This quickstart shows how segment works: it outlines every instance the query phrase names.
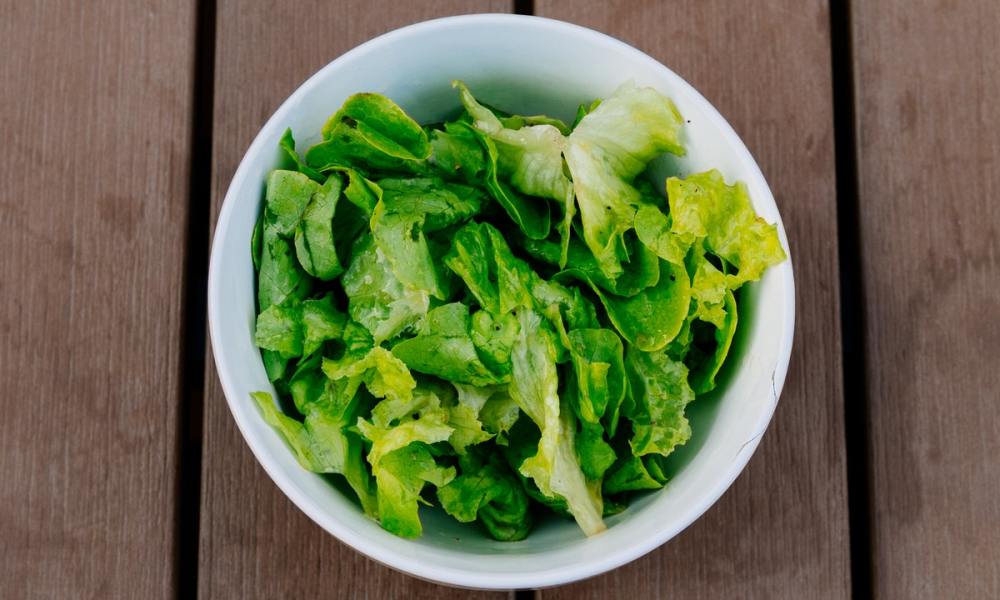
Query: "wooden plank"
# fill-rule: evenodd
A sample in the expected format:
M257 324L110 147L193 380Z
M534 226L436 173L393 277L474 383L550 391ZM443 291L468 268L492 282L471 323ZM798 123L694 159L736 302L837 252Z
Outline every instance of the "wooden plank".
M875 596L882 598L1000 598L1000 458L1000 419L996 418L1000 388L1000 301L996 292L1000 281L1000 209L995 199L1000 192L1000 140L994 126L1000 119L1000 74L995 67L1000 59L1000 5L994 0L955 2L914 2L891 0L877 3L857 2L852 6L858 142L859 213L866 314L867 388L873 468L873 552Z
M477 596L410 578L369 560L338 541L309 520L280 491L257 464L233 422L210 358L206 386L199 590L204 597L270 598L301 597L435 598ZM511 9L510 2L494 0L431 0L407 2L353 0L342 2L287 2L272 5L221 0L218 5L213 170L213 215L217 215L224 193L242 155L265 120L303 80L331 60L356 45L389 30L426 19L466 12L505 12Z
M776 197L788 234L796 269L797 301L797 333L791 367L776 417L746 471L719 503L687 531L654 553L611 574L576 585L543 592L544 598L800 598L806 589L813 598L841 598L848 595L850 586L838 291L838 275L829 22L826 2L781 0L767 2L703 0L625 2L537 0L537 14L577 22L626 40L677 71L712 101L739 132L762 167Z
M0 198L0 402L0 595L12 598L152 598L172 596L175 591L174 538L183 271L188 183L194 32L194 2L109 0L102 2L4 2L0 10L0 120L7 151L0 168L4 191Z

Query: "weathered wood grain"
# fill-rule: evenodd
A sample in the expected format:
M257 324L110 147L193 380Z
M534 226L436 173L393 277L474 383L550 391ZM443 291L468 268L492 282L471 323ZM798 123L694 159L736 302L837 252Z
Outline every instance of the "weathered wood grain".
M671 1L537 0L536 13L586 25L626 40L677 71L697 88L731 121L758 161L771 186L784 219L795 264L797 295L797 332L790 373L774 421L746 471L719 503L687 531L654 553L608 575L568 587L542 592L544 598L801 598L804 593L817 598L844 598L850 589L838 285L838 268L829 20L826 1Z
M502 597L454 590L416 580L377 564L338 542L298 510L277 488L254 459L233 423L209 356L205 405L199 592L205 598L231 597L238 598L393 598ZM376 1L253 3L221 0L218 7L213 168L213 222L235 168L256 132L281 102L308 76L350 48L379 34L404 25L449 14L510 11L510 2L491 0L430 0L415 2Z
M175 591L174 538L184 245L187 216L194 20L194 1L110 1L3 2L0 6L0 125L6 150L0 169L0 371L0 596L7 598L164 598Z
M996 100L1000 95L1000 4L992 0L960 2L891 0L852 3L853 19L862 273L867 306L866 329L867 383L872 461L874 589L878 598L1000 598L1000 381L1000 178L1000 107Z

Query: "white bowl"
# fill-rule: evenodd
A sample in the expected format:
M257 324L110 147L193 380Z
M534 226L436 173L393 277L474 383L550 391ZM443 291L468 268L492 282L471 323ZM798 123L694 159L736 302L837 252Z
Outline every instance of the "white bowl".
M791 349L794 319L793 275L790 260L770 269L761 281L744 289L741 299L739 342L719 393L699 400L690 407L695 436L673 461L674 477L663 489L636 499L626 511L607 519L609 530L588 540L573 522L554 518L539 525L526 540L512 543L492 541L473 525L461 525L434 509L423 509L424 535L415 541L397 538L364 516L357 504L321 477L303 470L279 435L264 422L248 394L271 389L253 340L255 314L254 275L249 249L251 234L261 207L264 177L279 161L278 140L289 126L303 148L316 141L324 121L351 93L376 91L396 101L421 123L451 116L460 104L450 81L463 79L481 100L513 112L571 118L577 104L608 95L625 80L654 87L671 97L686 119L687 156L662 162L659 170L686 173L717 167L728 181L744 180L757 210L768 222L776 222L786 251L787 242L774 199L754 159L723 117L683 79L647 55L615 39L582 27L542 18L506 15L474 15L433 20L394 31L355 48L327 65L297 89L267 122L244 156L228 189L217 226L210 260L208 310L213 352L225 395L238 426L257 459L279 487L309 517L349 546L388 566L428 580L464 587L498 589L545 587L566 583L608 571L655 549L692 523L723 494L747 463L770 420L786 374Z

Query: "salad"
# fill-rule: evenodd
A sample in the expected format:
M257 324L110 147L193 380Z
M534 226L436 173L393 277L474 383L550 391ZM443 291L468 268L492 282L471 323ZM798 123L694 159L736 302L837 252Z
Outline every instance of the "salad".
M299 155L290 130L279 142L285 164L268 175L264 206L252 238L252 260L257 273L256 343L277 398L264 391L252 394L265 420L281 434L305 469L344 478L366 513L393 534L411 538L422 534L419 505L437 505L460 522L476 522L495 540L523 540L541 514L552 513L574 519L587 536L605 530L604 517L623 510L635 494L660 488L668 481L663 460L692 436L685 406L714 388L738 325L738 303L734 292L786 257L774 227L755 215L745 187L712 170L654 185L646 173L650 161L665 153L684 155L682 116L669 99L653 89L626 84L609 97L580 107L572 125L550 117L512 115L479 102L464 84L454 82L464 110L452 121L421 126L388 98L370 93L352 95L324 126L321 141Z

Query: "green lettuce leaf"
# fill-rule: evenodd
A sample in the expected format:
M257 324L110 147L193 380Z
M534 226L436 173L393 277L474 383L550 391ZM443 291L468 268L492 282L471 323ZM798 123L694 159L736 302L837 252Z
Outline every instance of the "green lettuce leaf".
M343 271L335 246L334 227L334 217L342 185L339 176L331 175L314 195L302 214L301 219L295 229L294 239L297 257L299 262L308 274L321 280L328 281L340 275Z
M568 135L571 130L564 122L559 119L543 115L497 115L500 122L505 129L518 130L526 126L543 125L554 127L563 135Z
M612 95L601 101L577 124L569 138L570 144L586 145L604 161L614 174L625 179L631 179L643 171L652 159L666 152L680 156L686 153L680 139L684 120L671 100L656 90L646 87L637 87L631 83L626 83L618 88Z
M419 170L419 164L430 156L431 147L424 130L398 106L390 100L378 94L362 93L351 96L337 112L324 125L322 133L324 141L311 147L306 154L306 163L318 170L325 170L333 166L352 166L382 170Z
M310 167L296 151L296 144L291 129L286 129L279 142L279 147L282 151L284 155L284 160L280 168L287 170L295 170L322 184L326 178L322 173Z
M706 353L701 349L704 344L694 343L685 360L691 369L690 381L694 391L700 394L710 391L716 387L715 379L721 368L730 350L738 324L737 305L732 292L727 290L725 298L725 316L720 327L713 328L713 340L714 344L711 353Z
M707 249L737 270L726 274L728 288L735 289L746 282L759 279L766 268L784 260L786 255L777 234L776 226L767 223L754 212L744 183L728 186L719 172L713 170L689 176L683 180L673 177L666 182L672 220L671 232L692 241L703 238Z
M301 414L307 414L315 403L321 402L327 393L336 393L339 397L344 390L339 389L332 391L328 390L329 381L321 371L322 356L318 354L313 354L297 362L295 370L288 382L288 389L297 411Z
M618 494L631 491L652 490L662 488L662 483L652 476L641 458L637 456L628 456L618 463L614 465L604 480L603 491L607 494Z
M400 405L407 405L411 401L416 383L406 365L397 358L387 349L380 347L373 347L361 358L349 354L337 360L323 358L322 363L322 370L331 381L346 379L350 396L362 383L375 398L382 398ZM391 406L384 401L380 406Z
M519 326L515 316L509 313L495 319L487 310L478 310L472 314L470 323L471 327L469 332L479 358L490 371L500 377L506 379L510 372L510 354L516 339Z
M653 158L665 152L684 154L679 138L683 120L671 101L652 88L639 88L627 83L580 120L569 137L564 154L572 178L576 201L581 217L584 240L594 255L600 268L608 279L616 279L623 270L621 263L629 258L622 238L634 225L634 216L641 203L641 195L630 183Z
M541 431L537 453L520 464L520 472L534 481L544 496L561 498L585 534L593 535L604 530L600 494L589 488L576 454L575 441L576 425L571 411L565 400L561 401L558 392L558 377L552 333L546 329L540 316L529 309L517 312L520 323L520 336L512 354L512 373L511 394L521 410L531 418Z
M478 520L493 538L502 541L513 541L524 539L531 529L532 520L528 498L519 482L499 456L494 454L485 459L469 453L460 459L460 475L437 491L438 498L445 511L461 522L467 523Z
M687 259L688 271L691 275L691 293L692 305L689 319L699 319L712 324L719 328L723 327L726 319L725 298L728 291L728 284L726 275L711 262L699 241Z
M623 349L621 340L615 332L607 329L576 329L568 332L570 351L578 394L577 412L581 420L592 425L597 425L607 413L609 420L609 431L613 433L616 427L618 410L624 398L627 385L623 357Z
M263 210L258 217L251 238L251 250L252 260L255 271L259 274L261 264L263 249L263 234L265 215Z
M659 280L660 274L659 261L656 254L650 249L639 243L635 236L627 235L623 239L630 258L629 261L622 264L622 271L616 279L609 279L604 273L591 252L583 242L576 238L571 239L567 249L568 264L572 270L584 274L586 278L606 291L619 296L632 296L645 289L655 285ZM532 257L555 267L561 267L559 260L561 250L556 242L546 240L515 239L519 246Z
M581 423L581 430L577 433L576 442L576 449L583 473L589 481L598 481L602 479L608 469L612 466L616 459L616 455L612 447L604 438L604 430L601 426L588 423Z
M661 349L677 336L685 322L690 302L690 283L686 271L681 267L664 262L660 266L663 273L656 285L642 291L631 297L620 297L605 292L584 273L574 269L569 269L558 274L558 279L573 278L587 283L598 297L609 319L623 339L645 351L652 351Z
M423 533L418 513L421 492L425 484L429 483L440 488L450 482L455 476L455 467L443 467L436 463L427 445L414 443L391 452L372 463L378 491L378 508L380 523L384 529L403 538L417 538ZM371 453L368 460L372 462Z
M492 372L480 359L470 334L470 320L468 307L459 301L433 309L428 314L416 336L402 341L393 346L392 353L413 370L445 379L454 382L480 386L502 383L505 378Z
M426 232L434 232L454 224L463 222L481 211L484 198L479 189L461 184L447 183L437 178L416 178L412 179L380 179L378 185L382 191L382 198L386 210L391 212L412 215L423 215L422 229Z
M688 382L688 369L684 364L673 360L664 352L644 352L635 348L629 348L626 354L625 363L631 383L632 402L626 406L626 416L632 421L633 437L630 443L634 456L641 456L653 453L666 457L679 445L686 443L691 434L691 428L684 414L686 406L696 397Z
M464 123L446 123L443 130L433 130L430 135L430 141L432 149L431 162L448 177L461 180L466 183L476 185L480 184L485 176L487 165L485 150L477 134Z
M465 85L457 81L452 84L459 90L462 103L472 118L474 127L489 136L495 144L497 150L499 174L510 180L514 188L528 195L563 202L572 195L572 184L563 172L562 152L566 139L560 129L549 123L527 125L524 117L507 119L506 124L487 108L479 104Z
M383 196L383 191L376 183L370 180L353 168L337 165L331 165L324 172L339 173L344 177L347 183L343 190L343 196L358 210L352 213L356 218L354 222L359 224L363 229L367 225L366 221L370 218L376 206Z
M275 352L282 358L286 359L301 356L303 352L303 333L301 323L302 313L300 305L294 304L290 306L272 305L258 314L255 330L255 342L258 347Z
M393 338L405 330L413 327L429 310L429 295L426 291L413 288L403 284L395 275L385 255L375 244L371 236L365 235L355 247L354 258L341 280L348 299L348 309L350 317L369 331L376 343Z
M332 294L328 293L321 297L306 300L301 303L301 326L303 341L303 356L309 356L318 350L324 342L340 339L344 329L346 318L334 305Z
M380 371L383 385L376 386L385 398L372 411L372 420L358 419L357 428L372 445L367 457L376 481L380 522L385 529L403 537L418 537L422 531L418 513L421 491L427 482L439 487L447 484L455 475L454 467L443 467L436 464L428 446L449 440L455 429L448 424L449 414L434 392L401 385L394 374L388 378ZM386 371L395 374L399 368L405 369L398 360L386 358L387 350L376 348L379 364L396 363ZM381 395L369 384L368 388L377 398Z
M305 175L294 171L275 170L268 176L265 204L267 213L270 218L265 224L283 237L292 237L303 213L316 193L320 191L320 185Z
M424 213L397 210L388 204L384 195L382 200L377 205L371 219L372 236L378 248L388 261L394 275L404 285L410 288L423 291L440 300L445 300L448 296L448 289L435 261L424 230L426 217Z
M690 244L685 242L682 237L672 232L669 217L656 207L647 204L640 207L634 218L634 226L639 240L660 258L676 265L683 265Z
M479 133L479 139L486 152L486 185L494 197L524 234L533 239L545 239L551 226L549 206L542 198L551 198L567 206L571 206L572 188L562 169L562 147L564 139L558 129L548 124L523 127L517 130L507 129L491 110L480 105L461 81L452 84L459 89L461 99L473 122L471 130ZM535 198L524 198L519 192Z
M267 195L259 239L260 253L258 280L258 307L262 312L272 305L298 300L307 296L311 288L311 281L296 260L293 249L287 238L293 233L302 214L319 185L300 173L288 171L273 171L268 179Z
M580 104L576 112L574 121L570 127L570 131L576 128L585 116L587 115L599 106L601 102L601 99L596 99L589 104Z
M456 383L454 385L458 394L457 400L459 404L470 407L477 415L485 431L503 440L505 434L511 430L520 415L520 410L510 394L508 386L502 385L481 387L471 386Z
M481 307L496 316L503 316L519 306L529 306L532 302L530 291L535 275L525 262L513 256L501 233L491 225L484 223L469 223L456 232L451 250L444 258L445 264L462 279Z
M297 262L290 242L279 235L275 229L265 224L263 235L263 244L260 270L258 276L258 304L261 311L273 305L296 301L305 297L309 294L313 283Z
M303 423L281 413L270 394L262 392L251 393L266 422L278 431L290 446L298 461L305 469L319 473L341 473L357 495L366 514L375 518L379 515L374 487L363 456L363 445L361 439L346 429L356 417L357 403L352 399L345 401L342 397L311 405Z

